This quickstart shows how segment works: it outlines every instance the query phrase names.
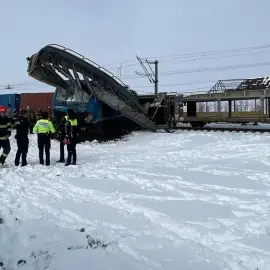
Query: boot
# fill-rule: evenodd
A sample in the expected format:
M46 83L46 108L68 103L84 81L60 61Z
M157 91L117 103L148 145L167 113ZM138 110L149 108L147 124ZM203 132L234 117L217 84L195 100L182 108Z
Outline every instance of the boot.
M14 162L15 166L19 166L20 163L16 158Z
M73 155L73 160L72 165L76 165L76 157L77 156Z
M26 166L27 164L27 155L28 154L24 153L22 155L22 166Z
M5 156L1 155L0 158L0 162L3 166L4 165L6 158Z
M69 150L68 154L67 161L65 165L65 166L69 166L71 163L71 154Z

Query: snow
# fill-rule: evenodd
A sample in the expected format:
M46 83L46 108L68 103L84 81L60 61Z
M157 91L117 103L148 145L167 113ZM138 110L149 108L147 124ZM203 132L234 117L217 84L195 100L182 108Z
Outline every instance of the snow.
M61 164L54 165L59 156L57 142L52 141L52 167L38 165L36 135L30 135L29 166L16 168L13 165L16 144L12 138L12 152L6 162L10 165L0 169L0 217L4 219L0 227L0 259L6 270L17 269L29 270L40 269L66 270L77 269L112 269L123 270L144 269L223 270L270 269L270 223L269 212L270 183L269 134L238 133L198 132L183 131L174 133L160 133L136 132L124 140L99 144L94 142L78 145L78 166L65 167Z

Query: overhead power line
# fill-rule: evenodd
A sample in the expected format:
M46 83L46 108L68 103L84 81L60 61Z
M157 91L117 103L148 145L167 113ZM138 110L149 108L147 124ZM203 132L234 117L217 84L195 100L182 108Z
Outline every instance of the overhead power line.
M243 56L257 55L262 54L270 54L270 51L265 51L261 52L254 52L241 54L225 55L214 56L206 57L196 57L188 59L177 58L173 58L166 60L160 60L160 63L177 63L181 62L182 63L198 61L205 60L210 60L223 58L227 58Z
M156 59L160 62L168 60L170 60L165 58L176 59L184 59L198 57L203 57L212 55L218 55L228 53L226 54L231 53L254 50L266 49L270 49L270 44L269 44L258 46L244 47L232 49L218 50L214 50L197 52L180 54L175 54L160 56L149 56L146 58L151 59ZM119 65L125 63L128 65L121 65L124 67L131 66L139 64L133 61L135 60L129 60L127 61L123 61L119 63L115 63L117 64L115 66L119 67ZM129 64L126 63L131 63Z
M213 71L227 70L231 70L245 68L257 67L270 66L270 62L261 62L263 63L244 64L235 65L223 66L212 67L208 67L193 69L186 69L171 71L166 72L162 72L158 75L160 76L177 75L179 75L193 73L199 73ZM131 79L140 78L133 75L127 75L122 77L124 79Z
M216 83L218 81L216 80L211 80L210 81L206 81L194 82L190 82L178 83L166 84L162 84L158 86L167 87L180 86L187 85L191 85L212 83ZM136 86L132 87L133 89L142 88L148 88L153 86L151 85L144 85L140 86Z
M179 57L187 58L197 56L204 55L214 55L227 53L244 51L251 50L256 50L270 48L270 44L265 45L260 46L246 47L232 49L220 50L213 50L193 53L180 54L163 56L159 56L147 57L151 59L153 58L158 59L164 58Z
M258 52L239 54L229 55L225 55L206 57L196 57L188 59L180 58L173 58L165 60L159 60L159 63L162 64L177 64L181 63L194 62L206 60L220 59L225 58L230 58L234 57L247 56L265 54L269 54L270 56L270 51L264 51L262 52ZM118 68L118 70L120 69L134 67L139 65L139 63L133 63L135 64L126 65L122 65L122 66Z

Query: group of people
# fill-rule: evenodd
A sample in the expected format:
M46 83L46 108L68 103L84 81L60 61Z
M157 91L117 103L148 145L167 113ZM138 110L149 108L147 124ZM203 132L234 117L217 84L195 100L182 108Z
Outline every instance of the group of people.
M28 135L30 130L37 134L37 143L39 151L39 158L40 164L44 165L44 149L45 151L45 165L50 166L50 158L51 138L56 132L54 125L49 119L49 113L45 111L41 113L39 119L31 130L31 123L28 118L28 112L25 110L20 110L20 115L14 115L13 119L9 117L7 108L2 107L0 111L0 147L3 151L0 157L0 162L3 166L11 150L10 139L12 128L14 125L15 133L14 139L15 138L17 142L17 150L14 162L16 167L21 163L22 167L27 165L27 157L29 145L29 139ZM76 146L78 131L78 125L76 115L73 110L68 110L66 116L64 116L59 126L57 134L60 141L60 158L57 162L65 163L66 166L72 165L76 165L77 154L76 153ZM64 155L64 146L67 145L68 155L66 161Z

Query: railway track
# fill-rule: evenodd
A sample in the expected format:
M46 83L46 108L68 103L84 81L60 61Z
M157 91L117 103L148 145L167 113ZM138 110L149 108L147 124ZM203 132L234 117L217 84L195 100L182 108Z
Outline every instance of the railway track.
M249 133L247 132L256 133L270 133L270 129L252 128L246 128L228 127L201 127L203 128L197 127L185 127L179 126L181 127L176 127L175 130L180 130L199 131L203 131L226 132L238 132Z

